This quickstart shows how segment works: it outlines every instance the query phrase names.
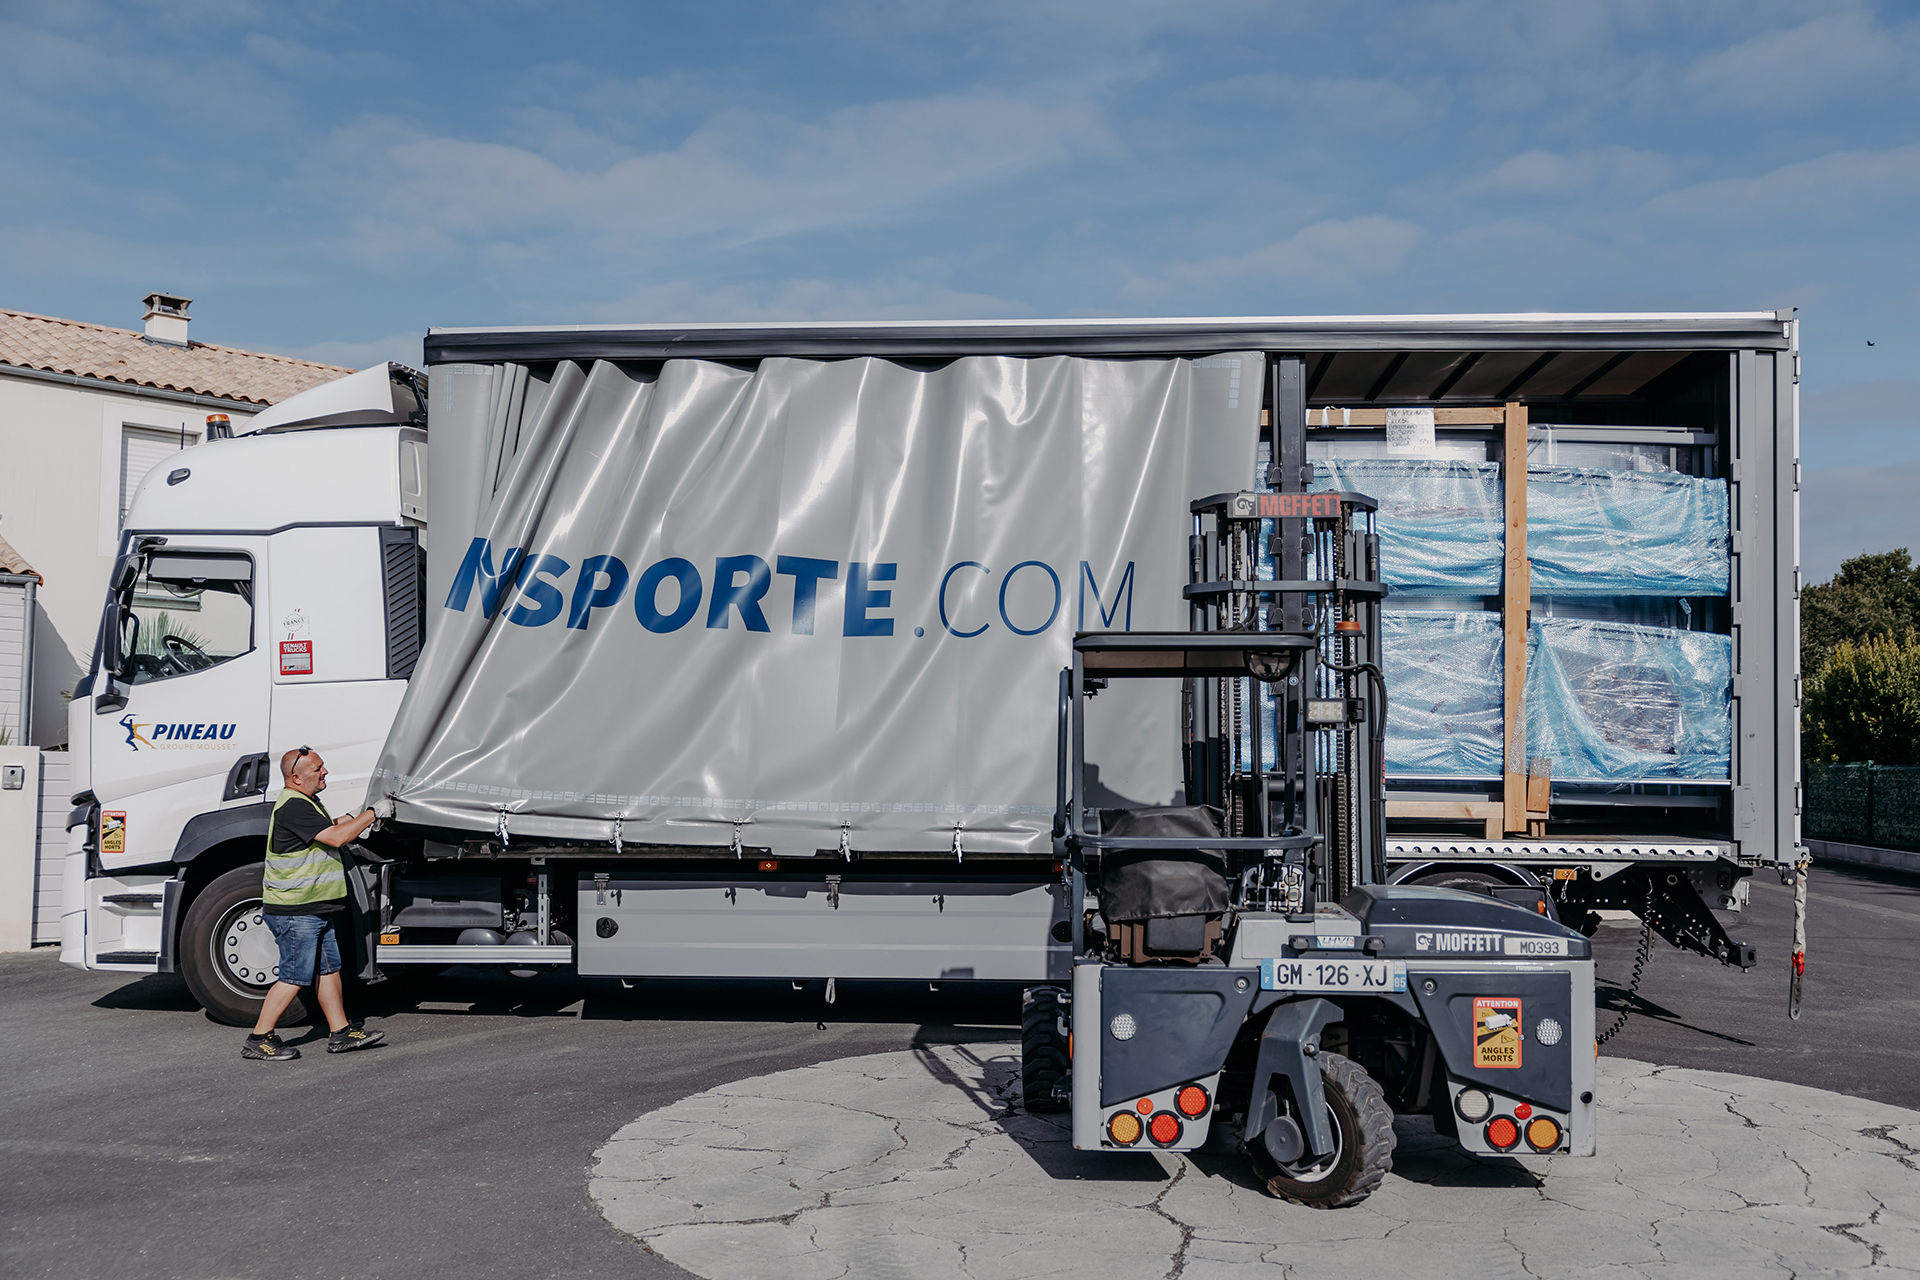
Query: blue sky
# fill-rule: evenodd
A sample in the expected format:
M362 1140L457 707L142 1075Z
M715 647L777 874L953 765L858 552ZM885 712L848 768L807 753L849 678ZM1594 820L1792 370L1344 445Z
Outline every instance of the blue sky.
M415 361L428 325L711 319L1801 308L1808 575L1817 580L1858 550L1920 544L1920 239L1920 8L1847 2L1299 3L1103 0L648 4L254 4L247 0L0 3L0 306L137 327L139 296L157 287L193 296L196 338L359 365L385 357Z

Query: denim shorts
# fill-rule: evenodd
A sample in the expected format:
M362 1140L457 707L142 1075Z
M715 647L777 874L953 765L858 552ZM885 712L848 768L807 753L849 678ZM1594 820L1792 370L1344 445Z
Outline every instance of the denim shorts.
M280 960L277 976L278 981L297 986L311 985L317 973L321 976L340 972L341 960L333 915L282 915L266 914L263 919L278 943Z

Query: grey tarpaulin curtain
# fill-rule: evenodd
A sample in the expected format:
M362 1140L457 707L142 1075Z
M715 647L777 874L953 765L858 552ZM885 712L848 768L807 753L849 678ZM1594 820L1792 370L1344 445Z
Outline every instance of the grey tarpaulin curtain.
M1183 630L1189 500L1252 485L1263 357L1245 352L1198 359L964 358L928 369L878 359L559 364L546 374L511 365L446 365L434 369L428 639L372 785L406 822L491 832L505 810L512 836L608 840L616 817L629 844L715 846L733 840L794 855L836 847L843 824L860 850L947 850L957 825L971 851L1049 851L1058 676L1074 629ZM1106 788L1145 804L1177 798L1176 689L1140 686L1098 698L1089 738Z

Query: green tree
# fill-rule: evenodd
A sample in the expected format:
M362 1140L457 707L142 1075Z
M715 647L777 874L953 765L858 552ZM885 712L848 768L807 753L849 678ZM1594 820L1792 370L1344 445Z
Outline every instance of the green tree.
M1806 587L1802 594L1802 670L1809 678L1817 675L1842 641L1860 641L1872 636L1898 636L1920 626L1920 569L1916 569L1906 547L1889 552L1861 555L1845 561L1831 582Z
M1842 639L1816 677L1807 683L1803 705L1803 755L1810 761L1903 764L1920 763L1920 633L1909 627L1902 638L1871 636L1857 643Z

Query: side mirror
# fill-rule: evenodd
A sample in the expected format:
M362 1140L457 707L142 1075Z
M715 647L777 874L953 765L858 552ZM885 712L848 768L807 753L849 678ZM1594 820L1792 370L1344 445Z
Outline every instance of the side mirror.
M109 674L106 691L96 696L94 700L95 715L103 715L124 709L128 701L129 687L114 679Z
M139 558L134 555L125 555L116 563L110 581L110 590L116 595L122 595L131 590L137 580L139 564Z

